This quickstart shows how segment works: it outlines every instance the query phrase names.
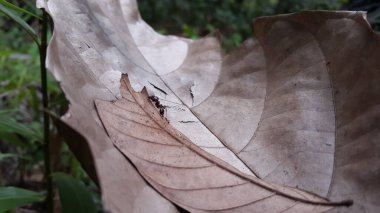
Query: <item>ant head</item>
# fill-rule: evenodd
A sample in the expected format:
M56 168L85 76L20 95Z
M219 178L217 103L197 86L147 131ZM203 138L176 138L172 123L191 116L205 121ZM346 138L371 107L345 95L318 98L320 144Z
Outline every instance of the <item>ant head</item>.
M156 96L150 96L148 97L151 101L156 102L160 101L158 100L160 99Z

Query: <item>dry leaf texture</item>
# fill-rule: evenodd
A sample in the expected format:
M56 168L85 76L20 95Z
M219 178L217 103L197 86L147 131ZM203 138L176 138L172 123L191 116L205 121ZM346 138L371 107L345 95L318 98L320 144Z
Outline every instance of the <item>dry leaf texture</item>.
M133 161L149 183L169 199L190 210L230 209L241 210L253 208L257 211L273 199L278 200L269 211L289 207L289 211L294 211L298 208L325 208L302 203L294 205L295 200L302 198L318 202L322 199L300 191L282 187L263 182L254 175L267 181L300 188L334 200L352 198L355 205L341 211L362 212L375 212L380 202L379 123L380 78L378 69L379 39L371 30L361 13L349 12L307 12L289 15L262 18L256 21L255 30L258 41L248 40L237 50L226 56L222 56L218 39L209 37L196 41L170 36L159 35L140 18L135 1L122 0L109 2L101 1L68 0L63 4L55 0L51 0L45 4L41 3L53 18L55 25L54 36L49 46L47 63L48 67L59 81L70 103L70 110L63 119L86 138L93 154L103 198L106 208L114 212L149 212L158 208L164 212L176 212L175 207L149 186L141 177L135 169L113 145L112 141ZM156 95L165 109L164 117L169 120L172 131L195 144L186 146L179 140L167 133L168 126L160 126L158 110L147 99L146 95ZM104 109L108 121L102 120L110 135L117 137L110 139L103 127L94 106L95 99L115 102ZM121 95L119 91L121 73L127 73L132 86ZM167 164L182 172L166 172L161 164ZM215 194L214 200L200 199L208 193ZM126 132L133 131L129 134L112 133L113 127ZM108 120L112 114L117 114L115 124ZM144 87L148 89L144 93L131 96ZM145 127L134 128L140 122L147 122ZM195 179L181 178L187 172ZM140 103L130 97L143 96ZM273 194L274 190L284 192L285 196ZM129 136L139 132L143 138ZM214 203L219 199L227 199L218 205ZM141 139L152 142L147 146L146 142L138 143ZM146 106L150 107L150 114L144 111ZM224 194L209 188L219 188ZM187 201L188 193L195 193ZM196 167L182 170L178 167ZM206 173L192 171L205 169ZM149 128L154 128L156 132L149 132ZM285 197L293 194L295 198Z
M118 94L121 71L129 69L140 61L144 61L133 44L127 33L113 33L111 29L122 30L126 28L119 2L93 1L67 1L63 2L53 0L43 5L54 20L54 34L48 48L47 65L49 69L60 82L66 97L70 102L70 110L63 119L68 124L82 134L88 142L94 158L100 187L102 194L102 199L106 209L113 212L154 212L157 208L165 212L177 212L176 208L148 185L141 177L135 169L115 147L105 132L94 108L94 99L114 100ZM112 29L102 28L102 23ZM132 9L126 5L121 8ZM73 142L79 142L75 137ZM123 66L123 62L130 65ZM117 60L122 56L123 60ZM142 68L145 64L139 64ZM122 38L115 36L119 34Z
M169 122L158 113L156 107L150 102L146 89L142 93L134 92L129 83L129 78L125 75L122 79L121 91L123 98L114 102L96 101L96 105L100 117L110 137L118 148L131 160L146 180L166 197L177 204L192 212L202 212L215 211L226 212L322 212L335 205L344 205L347 203L330 203L324 199L293 188L282 187L277 185L269 184L257 178L244 173L196 146L185 136L172 127Z

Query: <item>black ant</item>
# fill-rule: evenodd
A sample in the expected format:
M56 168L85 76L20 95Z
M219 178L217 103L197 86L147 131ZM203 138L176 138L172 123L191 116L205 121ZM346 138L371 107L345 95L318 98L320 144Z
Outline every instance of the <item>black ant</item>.
M156 96L149 96L148 99L156 103L157 102L159 102L159 98Z
M163 117L165 113L166 106L163 106L160 102L158 97L156 96L149 96L148 99L152 101L157 109L159 109L160 116Z

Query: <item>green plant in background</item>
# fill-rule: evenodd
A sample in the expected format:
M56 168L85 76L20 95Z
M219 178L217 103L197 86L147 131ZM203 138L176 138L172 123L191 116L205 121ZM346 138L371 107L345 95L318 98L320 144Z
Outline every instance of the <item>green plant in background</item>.
M284 0L279 2L276 9L277 14L278 13L287 13L296 12L304 10L339 10L342 6L343 3L344 5L344 1L340 0L301 0L303 1L297 0Z
M380 1L376 0L352 0L348 2L347 3L343 9L347 10L362 11L367 11L367 19L371 25L374 30L378 32L380 31Z
M271 15L275 13L275 7L278 3L277 0L215 0L211 1L197 0L190 1L174 0L162 0L158 1L152 0L141 0L139 3L139 8L144 19L159 32L181 35L192 38L197 38L219 30L221 31L222 37L222 44L225 49L229 50L239 45L245 39L252 35L252 18L265 15Z
M67 102L58 85L46 71L45 62L47 42L49 34L48 29L49 18L46 12L38 10L33 4L35 2L17 1L13 4L6 1L0 0L0 24L4 30L0 35L0 84L0 166L8 170L1 175L0 185L17 185L35 188L41 192L41 187L30 185L24 179L30 175L39 177L43 168L45 168L44 180L47 182L45 195L46 201L45 209L49 212L53 212L53 191L51 167L72 174L76 179L65 177L65 184L78 184L78 180L86 182L86 187L90 186L92 192L91 199L84 200L93 206L96 200L98 210L100 202L97 187L93 184L72 155L66 145L62 144L61 139L54 128L49 123L49 116L46 112L47 109L63 115L67 107ZM13 187L0 187L0 212L35 202L42 202L41 194ZM61 200L73 200L82 198L74 197L61 193ZM87 188L78 186L76 193L86 194ZM62 186L62 178L55 181L58 186ZM40 37L33 29L40 27ZM12 23L17 23L20 27L14 27ZM67 209L63 201L62 208ZM39 178L37 184L43 180ZM11 205L4 205L5 201Z
M336 10L340 8L344 2L341 0L250 0L215 0L211 1L197 0L190 1L176 0L139 0L139 8L144 19L159 32L166 34L168 31L171 34L182 35L191 38L197 38L219 30L222 35L222 45L227 51L240 45L242 41L252 36L252 21L255 17L272 15L280 13L288 13L303 10L321 9L322 10Z
M179 0L139 0L139 8L144 19L159 32L165 34L169 33L196 39L218 30L222 33L222 45L227 51L240 45L242 41L253 35L252 28L252 21L255 17L287 13L291 13L306 10L340 10L367 11L367 19L375 30L380 30L380 2L377 0L212 0L208 1L200 0L187 1Z
M35 202L40 202L42 201L46 198L43 194L35 192L28 190L12 187L1 187L0 190L0 212L4 212L18 207L24 205Z
M97 212L96 206L93 201L92 194L87 191L85 187L81 182L76 179L69 176L63 173L56 173L52 176L54 181L57 185L59 190L62 204L62 213L82 212L80 213Z

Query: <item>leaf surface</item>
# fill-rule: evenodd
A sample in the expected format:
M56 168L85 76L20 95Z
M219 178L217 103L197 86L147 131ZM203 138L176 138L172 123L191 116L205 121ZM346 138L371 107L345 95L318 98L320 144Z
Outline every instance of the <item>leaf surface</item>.
M225 162L196 146L184 135L171 126L169 122L158 113L155 107L149 100L148 91L144 90L140 93L134 92L128 78L125 74L122 78L121 89L122 99L113 102L99 101L95 102L99 115L108 134L115 144L134 164L147 181L167 198L186 209L193 212L214 211L237 211L260 212L264 210L269 210L274 212L291 211L305 211L322 212L335 205L343 205L347 203L331 203L324 199L296 189L269 184L253 176L247 175Z
M301 208L320 208L306 201L327 202L321 198L302 191L276 185L281 184L302 189L336 201L350 198L354 198L354 205L345 211L374 211L378 206L379 180L378 160L379 116L379 74L376 70L379 39L370 29L362 14L353 12L311 12L260 18L255 23L256 40L250 39L231 54L222 55L217 37L212 35L196 41L173 36L160 36L140 18L135 1L122 0L114 2L69 0L65 6L54 0L50 0L44 6L54 19L55 31L48 53L47 65L59 81L72 106L63 120L84 136L93 154L105 206L112 211L130 210L134 212L151 211L157 208L167 212L176 212L175 208L163 196L189 210L242 210L253 208L257 210L268 201L279 209L289 208L293 211L307 211ZM128 83L119 85L121 73L128 73ZM155 95L160 102L157 109L147 97ZM302 203L292 206L299 197L305 197ZM141 178L141 174L159 193L155 191ZM137 171L119 150L135 164ZM159 114L160 107L163 112L163 119ZM98 113L94 106L94 100L98 106ZM217 199L227 199L216 204ZM162 123L166 118L170 125ZM274 191L282 193L270 195ZM270 199L281 200L274 203ZM232 196L223 198L222 194Z
M94 99L113 100L119 96L119 80L121 73L127 70L149 70L149 66L141 55L133 41L126 25L126 21L145 25L138 16L123 17L123 10L133 11L137 9L136 2L123 1L126 5L121 6L118 1L109 2L97 1L79 1L69 0L63 4L59 1L52 0L47 2L38 2L40 7L44 7L53 19L55 28L53 36L48 48L47 61L47 67L61 83L61 87L70 103L70 111L61 119L85 138L75 138L75 141L87 141L93 156L105 209L114 212L122 212L125 208L130 212L152 212L159 208L165 212L177 212L176 208L148 185L141 177L136 170L115 147L105 132L94 108ZM76 150L83 156L91 156L84 150ZM83 168L93 168L91 163ZM142 28L150 30L148 26Z
M380 115L379 99L380 91L376 85L380 77L375 59L378 53L379 38L370 29L362 13L342 12L304 12L298 14L284 15L258 19L254 24L256 35L263 50L266 78L262 78L256 85L266 85L264 92L264 101L262 111L256 112L259 119L257 128L248 128L238 131L239 123L245 119L227 119L235 116L237 110L227 111L228 107L220 109L208 99L193 109L197 116L260 177L267 181L299 188L332 198L352 197L356 202L348 211L353 212L365 211L374 212L378 209L380 186L376 180L380 178L379 166L378 155L374 154L375 150L379 150L379 132L378 119ZM217 97L225 100L232 99L230 94L242 94L239 83L228 87L228 92L216 92L226 87L221 77L215 91L210 95L211 99ZM242 117L257 110L238 108ZM239 101L229 105L237 106ZM247 94L243 99L250 100ZM221 123L228 123L228 125L217 125ZM253 98L249 103L255 103ZM255 61L261 59L256 56Z

